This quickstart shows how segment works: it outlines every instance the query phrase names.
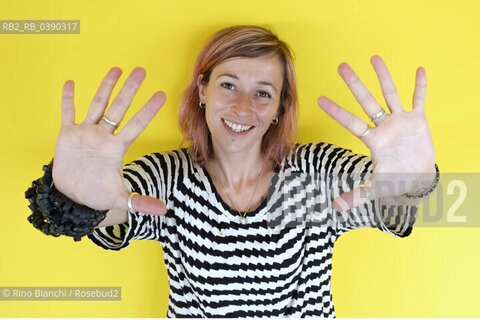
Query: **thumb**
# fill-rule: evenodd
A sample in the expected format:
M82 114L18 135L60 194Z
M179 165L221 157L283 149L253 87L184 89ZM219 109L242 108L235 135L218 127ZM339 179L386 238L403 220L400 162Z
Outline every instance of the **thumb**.
M146 196L135 193L130 193L125 190L125 191L119 199L118 207L128 211L130 209L128 205L130 195L132 195L131 202L131 206L133 210L139 212L152 215L163 215L167 213L167 209L164 203L158 199L150 196Z
M358 187L342 194L333 201L332 206L334 210L339 211L345 211L351 209L367 202L375 198L376 196L374 188L370 185L362 185Z
M165 204L157 198L135 194L132 198L131 202L134 210L140 212L152 215L163 215L167 213L167 209Z

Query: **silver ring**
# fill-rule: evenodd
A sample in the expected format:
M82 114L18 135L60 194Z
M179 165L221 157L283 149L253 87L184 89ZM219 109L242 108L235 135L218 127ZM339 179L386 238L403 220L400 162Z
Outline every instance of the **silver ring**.
M371 129L371 127L367 125L368 126L364 133L363 133L360 135L356 137L361 138L368 134L369 130Z
M133 196L137 195L141 195L139 193L133 192L132 192L129 197L127 203L128 207L130 212L133 213L137 211L133 208L132 201Z
M385 110L383 108L382 111L379 112L370 117L370 120L374 123L376 123L383 119L386 115L387 114Z
M106 118L106 116L103 116L102 120L101 118L101 122L102 122L109 126L115 130L118 128L119 124L119 123L114 122Z

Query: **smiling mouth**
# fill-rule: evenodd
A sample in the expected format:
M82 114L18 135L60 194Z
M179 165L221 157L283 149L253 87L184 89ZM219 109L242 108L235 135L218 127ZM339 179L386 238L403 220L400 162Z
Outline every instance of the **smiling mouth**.
M223 118L222 119L222 120L226 126L234 132L239 133L245 132L250 130L256 126L248 125L241 125L233 123Z

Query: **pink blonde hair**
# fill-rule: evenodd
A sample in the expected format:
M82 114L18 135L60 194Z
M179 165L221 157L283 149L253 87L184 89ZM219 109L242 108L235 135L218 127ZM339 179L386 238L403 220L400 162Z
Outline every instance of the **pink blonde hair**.
M258 26L243 25L230 27L220 30L213 35L203 48L197 58L193 72L192 80L184 92L179 113L179 124L184 136L183 145L187 140L192 142L193 153L192 162L203 165L213 156L213 148L210 134L205 117L205 109L199 108L199 89L197 85L198 75L203 74L202 84L206 85L215 66L228 59L236 57L243 57L252 58L274 54L278 56L284 67L284 74L278 113L278 125L271 125L263 137L261 146L264 153L268 158L274 160L276 164L280 165L282 158L292 151L295 144L295 137L297 126L297 110L298 106L296 84L292 50L286 43L282 41L271 31Z

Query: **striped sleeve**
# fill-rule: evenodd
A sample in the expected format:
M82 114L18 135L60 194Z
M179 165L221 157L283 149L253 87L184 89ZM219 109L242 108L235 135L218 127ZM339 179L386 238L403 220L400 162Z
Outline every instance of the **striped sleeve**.
M176 164L174 160L166 154L161 154L157 153L144 156L123 167L124 182L127 188L133 192L158 198L167 205L167 209L169 209L169 199L171 187L172 168ZM158 241L164 246L165 233L163 229L163 223L166 216L157 216L136 212L133 213L129 212L127 222L121 224L94 229L94 232L88 236L91 241L102 248L108 250L117 251L122 250L128 246L132 240L151 240Z
M333 225L336 226L336 233L337 237L350 230L366 227L373 227L392 235L399 237L407 237L412 231L417 215L417 206L411 205L381 205L379 200L372 200L361 205L346 211L340 212L333 210L332 205L334 199L343 193L353 189L367 182L371 177L373 165L370 157L352 152L351 150L342 148L332 144L326 143L315 143L304 146L311 151L310 157L314 172L320 172L325 179L329 190L327 190L327 201L332 213Z

